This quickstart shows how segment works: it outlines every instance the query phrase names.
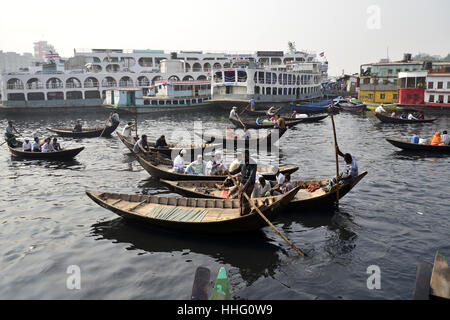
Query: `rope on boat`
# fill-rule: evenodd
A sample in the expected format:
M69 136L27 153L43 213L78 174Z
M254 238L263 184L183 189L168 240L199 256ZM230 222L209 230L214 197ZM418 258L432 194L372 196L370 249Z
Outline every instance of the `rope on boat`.
M205 209L186 209L178 207L172 207L154 206L147 215L152 218L164 220L174 221L191 222L200 222L205 216L209 211Z

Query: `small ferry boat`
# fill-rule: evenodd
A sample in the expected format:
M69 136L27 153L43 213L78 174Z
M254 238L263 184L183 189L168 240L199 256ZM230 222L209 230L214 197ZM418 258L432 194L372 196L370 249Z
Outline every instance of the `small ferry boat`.
M128 88L122 87L112 88L106 92L106 96L104 106L111 107L120 111L125 111L135 113L146 113L160 111L180 110L204 108L211 106L211 85L209 81L157 81L154 86L146 88Z

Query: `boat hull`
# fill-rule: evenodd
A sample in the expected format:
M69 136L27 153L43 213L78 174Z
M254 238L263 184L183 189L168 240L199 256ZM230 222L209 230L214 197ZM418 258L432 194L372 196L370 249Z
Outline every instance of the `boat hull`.
M394 118L377 113L375 115L380 121L384 123L399 124L416 124L431 123L437 120L437 119L417 120L412 120L404 119Z
M83 132L74 132L70 130L72 129L62 128L47 128L47 131L48 130L55 133L59 136L63 137L80 138L84 138L105 137L109 137L116 130L120 123L121 122L118 122L111 126L107 126L103 128L89 129L83 129Z
M25 152L16 148L9 147L10 150L13 156L24 159L43 160L53 161L64 160L68 160L72 159L76 156L82 151L84 150L84 147L69 149L64 150L55 152Z
M386 139L387 141L396 147L405 150L409 151L422 152L438 153L443 154L450 154L450 146L436 146L424 144L415 144L400 140L394 139Z

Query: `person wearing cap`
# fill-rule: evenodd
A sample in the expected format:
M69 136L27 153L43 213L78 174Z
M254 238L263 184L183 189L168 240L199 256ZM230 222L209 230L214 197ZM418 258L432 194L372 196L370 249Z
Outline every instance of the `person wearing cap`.
M186 172L185 171L185 164L183 156L186 154L186 150L182 149L174 160L173 163L173 172L182 173Z
M126 126L124 127L122 131L122 135L128 139L131 139L132 135L132 130L135 126L136 125L132 122L128 122Z
M185 173L193 175L204 175L206 167L206 163L203 159L202 155L198 155L196 161L194 161L186 167L185 172Z
M167 149L168 147L168 145L165 139L165 136L163 135L161 135L160 138L158 138L155 144L155 147L158 149Z
M145 134L140 137L142 138L138 140L135 144L133 148L133 152L136 153L141 153L145 154L149 152L149 148L147 140L147 136Z
M22 145L22 151L26 151L31 152L32 150L32 144L29 138L27 137L25 137L24 142Z
M74 127L73 132L82 132L82 127L81 120L77 120L77 121Z
M450 136L448 135L446 130L444 130L442 135L441 136L441 140L443 145L450 145Z
M234 106L230 112L229 118L231 119L238 120L237 111L237 107Z
M250 207L244 205L244 200L247 201L244 196L244 192L249 198L253 191L256 179L257 168L257 164L254 160L250 158L250 153L248 149L246 149L244 155L244 163L240 164L238 168L230 172L231 176L240 173L242 174L242 183L241 181L242 186L239 191L240 208L240 212L241 216L245 215L250 211Z

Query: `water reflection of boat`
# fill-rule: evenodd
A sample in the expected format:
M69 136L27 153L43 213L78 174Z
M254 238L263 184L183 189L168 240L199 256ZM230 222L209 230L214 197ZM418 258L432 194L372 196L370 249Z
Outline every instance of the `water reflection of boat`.
M180 237L175 233L168 231L158 230L152 227L152 232L148 232L148 227L144 227L140 224L124 221L121 217L113 220L95 224L91 226L92 235L96 237L96 240L110 240L114 243L122 243L131 244L126 250L142 250L151 253L165 253L182 252L187 249L192 253L206 255L221 264L226 264L239 269L241 276L246 283L250 285L262 276L273 276L280 263L280 259L279 255L283 250L271 243L272 241L261 231L252 233L251 235L241 235L219 236L211 237L194 234L188 238L184 237Z

